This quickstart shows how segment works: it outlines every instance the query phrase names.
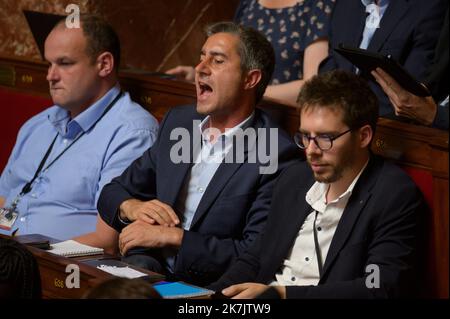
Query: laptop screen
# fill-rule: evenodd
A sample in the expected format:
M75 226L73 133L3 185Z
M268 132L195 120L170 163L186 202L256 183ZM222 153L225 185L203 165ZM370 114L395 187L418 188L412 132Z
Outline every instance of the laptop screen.
M27 10L23 10L26 19L35 41L39 50L42 60L45 60L44 55L44 48L45 40L50 32L56 24L58 22L66 16L61 15L31 11Z

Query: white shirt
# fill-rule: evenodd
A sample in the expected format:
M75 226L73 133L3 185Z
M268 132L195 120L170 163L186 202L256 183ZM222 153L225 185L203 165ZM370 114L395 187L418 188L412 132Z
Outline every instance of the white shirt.
M336 199L326 204L326 195L329 188L329 184L315 182L305 196L305 200L313 209L307 217L301 227L291 250L280 269L271 285L295 286L317 285L320 278L314 242L313 226L316 210L318 214L316 222L317 235L322 257L322 262L324 263L336 229L357 181L367 165L367 162L359 173L354 179L345 192Z
M184 230L189 230L196 211L201 200L210 182L227 154L233 146L233 136L237 133L238 129L244 129L254 116L254 111L249 117L231 129L226 128L225 132L216 137L212 143L210 140L210 134L208 134L208 130L210 123L210 117L208 116L200 123L199 128L202 139L202 149L194 160L194 164L189 172L175 204L176 211L180 212L181 226ZM169 270L173 270L176 252L174 249L166 248L163 253L166 259Z
M233 137L240 127L242 130L255 114L253 112L249 117L234 127L229 129L228 128L211 143L208 131L210 120L209 116L202 121L199 126L202 138L202 146L201 150L195 159L186 181L180 192L176 205L179 212L182 212L182 229L189 230L195 213L206 189L227 154L233 146Z
M363 49L367 49L374 34L376 30L380 27L380 23L383 16L390 2L389 0L380 0L377 5L374 0L361 0L363 4L366 8L366 12L368 15L366 19L365 25L361 42L359 47Z

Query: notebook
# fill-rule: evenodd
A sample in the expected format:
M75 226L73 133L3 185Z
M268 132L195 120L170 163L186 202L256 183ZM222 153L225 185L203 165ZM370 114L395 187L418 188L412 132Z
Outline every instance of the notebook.
M170 282L162 281L157 283L153 284L154 289L165 299L178 299L195 297L208 296L214 294L214 291L196 286L184 283L185 282Z
M103 249L90 246L77 242L73 240L69 240L50 245L52 246L49 252L62 256L69 257L87 256L90 255L103 254Z

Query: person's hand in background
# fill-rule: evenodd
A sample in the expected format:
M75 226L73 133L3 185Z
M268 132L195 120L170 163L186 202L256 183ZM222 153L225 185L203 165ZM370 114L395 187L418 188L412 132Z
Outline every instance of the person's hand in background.
M189 66L180 65L176 67L168 70L165 73L172 75L176 75L178 79L185 80L185 81L194 82L195 76L195 71L194 67L190 66Z
M417 96L402 88L391 76L381 69L379 68L371 72L374 77L390 100L395 110L395 115L402 116L413 119L422 124L427 125L431 125L436 117L437 109L437 105L431 96L423 97Z

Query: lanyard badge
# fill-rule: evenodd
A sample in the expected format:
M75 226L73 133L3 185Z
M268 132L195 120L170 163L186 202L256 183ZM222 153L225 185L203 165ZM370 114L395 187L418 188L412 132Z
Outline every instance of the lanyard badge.
M18 195L11 205L11 207L7 208L0 208L0 228L9 231L12 227L17 219L19 214L17 211L17 205L20 199L21 195Z
M23 188L19 195L15 198L10 207L4 208L0 208L0 228L9 231L12 227L17 219L19 215L17 210L17 206L20 200L23 196L31 191L33 182L34 182L42 170L50 154L58 136L57 133L40 163L38 168L35 173L33 177ZM45 171L51 166L70 148L83 136L85 132L82 132L77 138L56 157L44 170ZM112 107L118 100L122 95L122 90L105 109L101 116L97 120L93 125L94 127Z

